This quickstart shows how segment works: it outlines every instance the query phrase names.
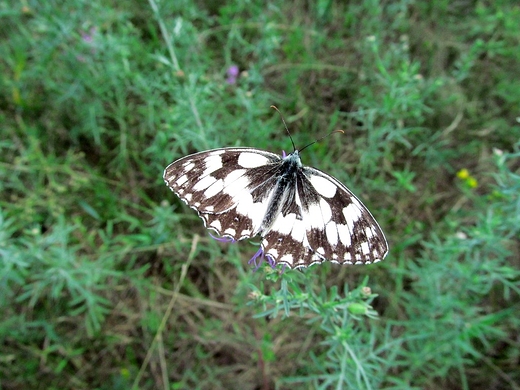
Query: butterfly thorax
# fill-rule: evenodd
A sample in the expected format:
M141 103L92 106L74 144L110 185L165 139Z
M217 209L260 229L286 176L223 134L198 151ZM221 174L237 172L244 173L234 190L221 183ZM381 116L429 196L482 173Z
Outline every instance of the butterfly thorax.
M282 174L280 180L285 180L285 181L293 179L297 172L302 166L301 160L299 156L299 152L300 151L296 150L283 158L282 163Z
M262 235L270 230L277 215L280 214L288 203L294 200L296 177L302 168L302 165L298 150L297 150L283 158L278 179L277 179L274 190L269 200L267 211L258 232Z

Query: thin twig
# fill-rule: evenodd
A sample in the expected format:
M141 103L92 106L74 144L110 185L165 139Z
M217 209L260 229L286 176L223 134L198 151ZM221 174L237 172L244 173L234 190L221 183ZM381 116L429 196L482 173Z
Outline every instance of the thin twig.
M150 361L153 352L159 340L162 336L162 333L170 316L178 297L179 292L187 273L189 267L193 259L200 237L199 235L195 235L193 239L191 249L188 258L181 268L181 274L172 296L151 345L148 350L146 356L136 377L132 386L132 389L137 389L144 372Z

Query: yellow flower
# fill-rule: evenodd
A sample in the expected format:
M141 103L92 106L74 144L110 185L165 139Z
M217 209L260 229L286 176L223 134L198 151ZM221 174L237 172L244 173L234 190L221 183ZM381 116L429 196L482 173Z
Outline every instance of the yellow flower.
M457 177L460 179L464 180L469 178L470 176L469 171L465 168L457 172Z
M457 172L457 177L463 181L467 187L471 188L475 188L478 186L478 182L469 172L466 168L464 168Z
M477 180L473 177L469 176L465 181L467 185L471 188L475 188L479 185L478 184Z

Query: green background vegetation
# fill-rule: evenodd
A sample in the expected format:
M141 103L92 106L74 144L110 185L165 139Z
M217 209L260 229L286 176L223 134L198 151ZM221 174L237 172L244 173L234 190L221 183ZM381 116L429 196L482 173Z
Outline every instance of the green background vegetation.
M520 171L520 4L516 1L461 0L257 1L230 0L222 3L191 0L135 1L28 1L0 3L0 389L8 389L364 389L519 389ZM303 163L329 172L350 187L370 208L388 236L391 250L384 262L364 267L327 264L281 274L265 266L253 273L247 262L257 249L258 239L228 245L211 240L195 212L182 204L164 184L161 175L166 164L191 152L226 146L253 146L279 153L292 150L278 114L269 108L273 103L283 112L297 145L301 147L335 129L345 129L304 151ZM241 72L233 84L227 81L226 70L236 64Z

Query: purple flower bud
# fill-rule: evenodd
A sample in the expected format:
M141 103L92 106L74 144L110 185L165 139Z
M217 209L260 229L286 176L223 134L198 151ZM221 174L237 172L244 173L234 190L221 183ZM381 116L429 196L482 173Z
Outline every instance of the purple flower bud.
M87 34L87 32L82 32L81 35L82 38L85 43L90 44L93 42L94 37L95 33L96 35L97 29L96 27L92 27Z
M237 78L239 74L239 69L237 65L231 65L227 70L227 76L226 82L229 84L235 84L237 80Z
M259 249L248 262L248 264L254 264L255 268L254 271L258 270L260 267L263 261L264 257L264 253L262 248L260 247ZM260 262L258 265L256 259L259 258L260 256Z
M276 268L276 263L274 259L268 254L265 254L262 248L260 247L258 251L255 254L248 262L248 264L254 264L255 268L254 271L257 271L261 266L265 258L267 262L273 269ZM258 258L260 258L260 262L258 264L257 261Z
M239 69L237 65L233 65L229 67L227 71L227 75L230 77L237 77L239 73Z

